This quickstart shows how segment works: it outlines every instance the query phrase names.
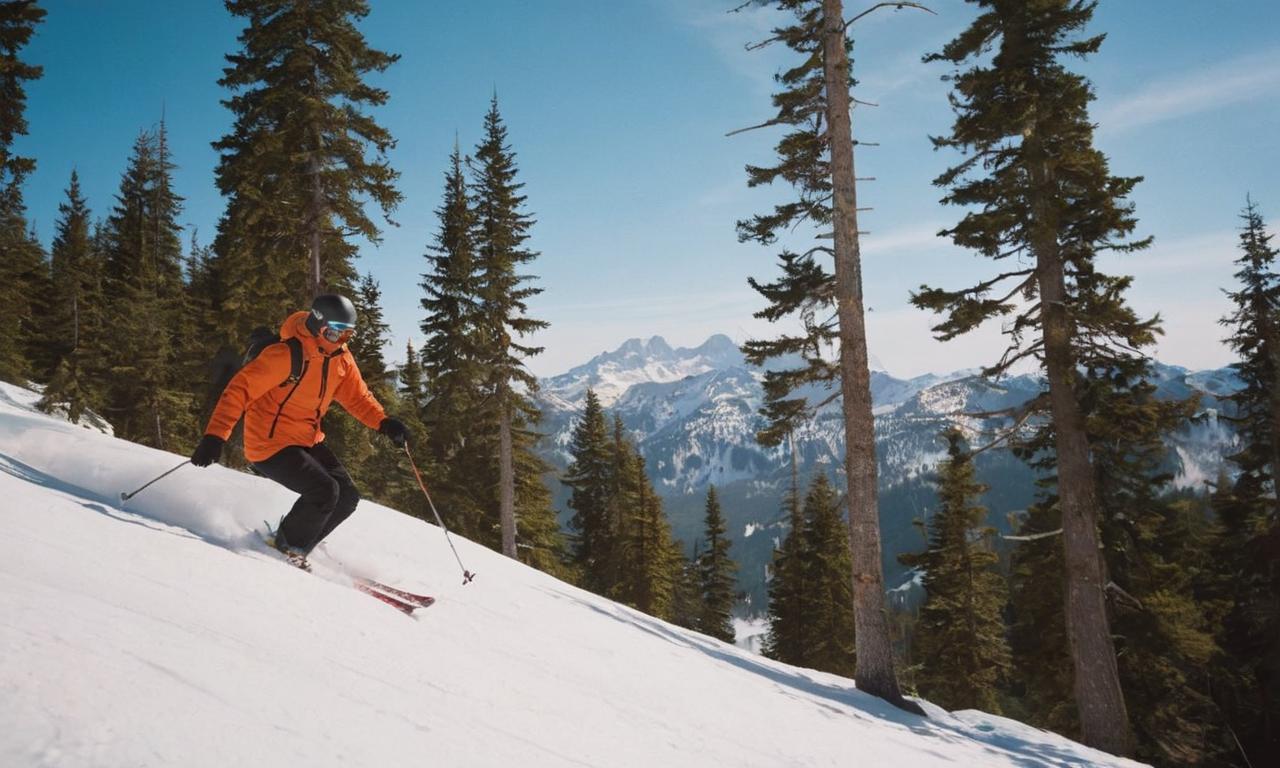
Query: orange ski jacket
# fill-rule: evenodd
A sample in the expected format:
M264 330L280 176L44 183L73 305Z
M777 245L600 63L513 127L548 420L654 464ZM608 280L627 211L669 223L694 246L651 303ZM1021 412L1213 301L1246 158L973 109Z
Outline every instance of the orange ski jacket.
M325 440L320 423L332 402L337 401L347 412L372 429L378 429L386 414L368 388L346 344L335 346L309 332L305 325L307 311L299 311L289 316L281 326L280 339L298 338L302 345L303 368L297 382L286 381L291 373L291 353L285 343L271 344L234 376L223 392L209 420L205 433L226 440L241 417L245 417L244 450L246 460L256 463L267 459L287 446L310 447Z

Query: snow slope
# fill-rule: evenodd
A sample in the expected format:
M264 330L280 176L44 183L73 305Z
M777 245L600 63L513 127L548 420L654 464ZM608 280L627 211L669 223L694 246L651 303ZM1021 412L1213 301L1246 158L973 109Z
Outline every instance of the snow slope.
M907 715L854 690L849 680L783 665L653 619L548 577L455 536L461 559L479 576L467 587L439 529L367 502L330 538L320 579L288 567L263 551L251 529L289 507L290 494L267 481L225 469L185 467L122 506L117 498L183 458L131 444L33 412L30 393L0 384L0 760L1 766L420 766L982 766L1133 765L1014 722L970 711L951 716L929 705L930 720ZM437 595L438 604L409 618L351 589L333 566L339 559L346 569Z

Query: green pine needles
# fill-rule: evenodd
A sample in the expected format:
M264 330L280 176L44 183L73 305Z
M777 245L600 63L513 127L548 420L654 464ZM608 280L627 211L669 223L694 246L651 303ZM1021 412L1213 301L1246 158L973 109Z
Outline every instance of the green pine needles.
M776 555L770 584L769 629L763 649L767 656L788 663L852 677L856 661L852 586L848 577L851 567L848 543L848 526L838 510L836 492L824 474L819 474L812 482L801 507L793 518L792 528Z
M998 691L1011 665L1002 612L1007 599L1005 580L996 567L999 558L991 545L995 530L986 525L987 510L976 501L988 488L977 481L971 455L967 450L962 433L953 429L943 435L948 443L948 457L938 468L938 507L928 523L929 548L924 553L899 556L900 561L919 570L927 597L915 626L913 652L922 667L916 681L923 696L948 709L976 709L1000 713Z

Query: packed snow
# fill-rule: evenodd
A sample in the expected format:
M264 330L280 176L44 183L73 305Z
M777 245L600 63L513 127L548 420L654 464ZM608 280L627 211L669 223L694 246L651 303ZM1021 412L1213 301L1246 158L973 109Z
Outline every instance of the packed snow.
M293 495L268 481L221 467L184 467L124 504L118 495L181 463L184 457L141 447L34 412L34 394L0 383L0 701L0 766L174 766L221 768L234 765L365 766L1002 766L1133 765L1019 723L976 712L947 713L926 703L929 719L906 714L855 690L850 680L784 665L660 621L578 589L454 536L460 558L478 577L466 586L440 529L366 501L324 547L314 576L291 568L266 551L253 530L287 510ZM435 605L410 618L350 588L350 575L366 575L439 598Z

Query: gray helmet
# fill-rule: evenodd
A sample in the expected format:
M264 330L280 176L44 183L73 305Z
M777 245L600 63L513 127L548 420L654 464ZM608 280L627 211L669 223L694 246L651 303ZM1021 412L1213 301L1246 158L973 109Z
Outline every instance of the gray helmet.
M309 314L306 320L306 328L314 335L319 335L324 327L329 326L337 330L350 330L354 329L357 319L356 309L350 300L340 294L324 294L318 296L313 300Z

